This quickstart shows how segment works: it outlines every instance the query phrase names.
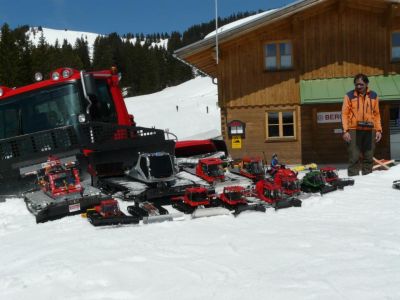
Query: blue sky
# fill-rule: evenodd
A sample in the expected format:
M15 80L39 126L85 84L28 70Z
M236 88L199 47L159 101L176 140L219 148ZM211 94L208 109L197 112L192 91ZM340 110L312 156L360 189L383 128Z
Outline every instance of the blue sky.
M141 33L168 32L177 31L182 32L191 26L212 20L215 15L215 0L85 0L0 0L0 25L7 23L13 28L21 25L40 26L57 29L67 29L105 34L115 32L120 34L129 33ZM218 0L219 17L225 17L238 12L264 10L281 7L294 1L291 0Z

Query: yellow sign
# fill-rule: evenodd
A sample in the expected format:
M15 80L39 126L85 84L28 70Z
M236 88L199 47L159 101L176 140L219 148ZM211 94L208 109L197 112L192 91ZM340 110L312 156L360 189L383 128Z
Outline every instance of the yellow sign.
M242 143L241 136L240 136L234 135L236 136L232 136L232 149L241 149L242 147Z

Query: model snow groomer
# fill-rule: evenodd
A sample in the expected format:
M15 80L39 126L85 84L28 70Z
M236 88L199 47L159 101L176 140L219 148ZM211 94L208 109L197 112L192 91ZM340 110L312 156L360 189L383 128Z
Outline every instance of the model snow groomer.
M338 172L336 168L332 167L328 166L330 167L325 167L320 169L321 173L324 178L326 182L334 186L336 186L340 189L343 189L345 186L354 185L354 179L352 178L339 178Z
M270 179L264 179L266 180L261 180L256 184L254 196L267 203L274 207L276 209L286 208L294 206L297 207L301 207L302 201L294 197L284 197L282 191L281 187L272 180Z

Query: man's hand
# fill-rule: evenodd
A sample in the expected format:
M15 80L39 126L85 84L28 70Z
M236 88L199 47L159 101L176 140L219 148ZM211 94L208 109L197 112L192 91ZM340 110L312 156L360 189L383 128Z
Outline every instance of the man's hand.
M345 132L343 135L343 137L344 141L349 142L351 141L351 136L349 132Z
M376 132L376 135L375 138L377 144L381 139L382 137L382 133L380 132Z

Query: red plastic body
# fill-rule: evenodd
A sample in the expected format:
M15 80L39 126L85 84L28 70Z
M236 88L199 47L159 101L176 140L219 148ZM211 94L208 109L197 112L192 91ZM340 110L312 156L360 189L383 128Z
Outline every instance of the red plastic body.
M224 171L223 166L223 162L221 159L217 158L203 158L205 159L200 159L196 167L196 175L203 179L209 183L212 183L218 181L224 181L225 179Z
M174 201L181 201L191 207L197 207L203 205L208 206L206 205L210 205L211 197L208 193L209 192L207 188L203 187L190 187L185 190L185 192L184 196L172 197L171 200Z
M272 204L282 200L282 192L280 186L273 182L274 181L266 180L260 180L260 181L256 183L255 196L265 202Z
M297 173L294 171L284 166L280 166L276 171L274 175L274 181L277 185L281 187L283 193L287 195L292 196L300 194L301 191L299 181L297 177Z
M244 194L245 190L244 187L238 186L227 186L229 187L224 187L223 192L218 197L221 201L229 205L234 206L241 204L246 204L247 202L245 198L244 199Z
M338 173L336 168L328 166L320 169L322 175L327 183L332 183L338 181L339 179Z
M101 201L101 204L95 207L96 212L100 214L101 216L106 218L108 217L112 217L121 215L121 210L120 212L119 206L117 200L113 199L107 199L109 200L105 200Z
M261 180L265 178L265 173L260 174L256 174L248 167L254 164L262 164L263 162L261 158L259 157L244 157L240 163L239 162L240 174L246 177L255 181Z
M42 190L54 198L74 193L81 193L83 190L83 188L80 181L79 172L75 167L69 168L61 164L60 160L54 157L50 157L44 167L44 176L39 179L39 184Z

